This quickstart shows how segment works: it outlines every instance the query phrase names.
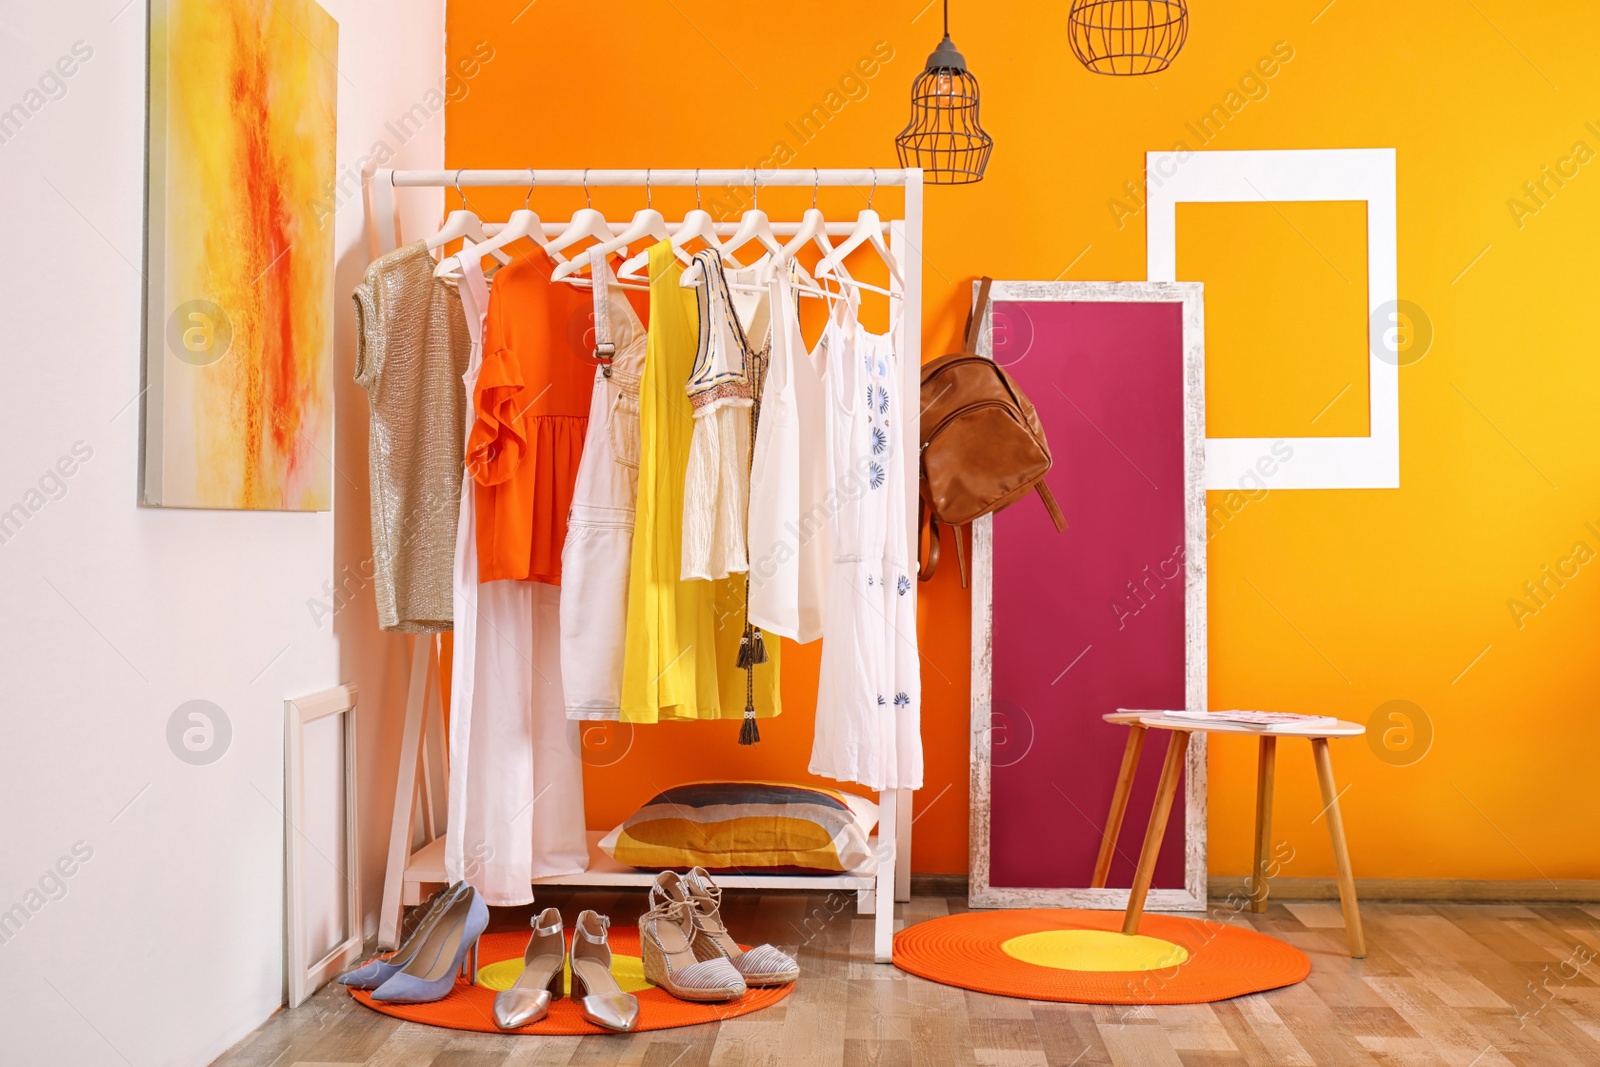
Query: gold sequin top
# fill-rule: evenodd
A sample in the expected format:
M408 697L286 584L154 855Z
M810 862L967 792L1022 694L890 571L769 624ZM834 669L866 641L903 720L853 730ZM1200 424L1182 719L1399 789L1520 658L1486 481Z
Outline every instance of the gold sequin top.
M419 241L374 260L354 293L358 338L355 380L368 391L370 408L369 457L374 586L380 628L389 631L428 633L452 629L453 563L462 484L467 405L463 381L472 345L460 296L454 288L433 276L435 264L424 243Z

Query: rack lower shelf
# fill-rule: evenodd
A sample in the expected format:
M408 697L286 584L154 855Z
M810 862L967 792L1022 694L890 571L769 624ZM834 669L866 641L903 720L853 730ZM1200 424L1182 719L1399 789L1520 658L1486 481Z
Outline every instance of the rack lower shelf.
M781 874L716 875L717 884L726 888L780 890L854 890L864 893L875 890L877 885L876 834L869 841L875 856L855 870L833 875ZM646 887L654 883L655 874L620 864L598 848L604 833L589 831L589 870L573 874L534 879L532 885L615 887ZM402 901L407 906L418 904L435 889L448 883L444 863L446 838L441 836L413 853L406 867Z
M874 919L874 960L888 964L894 935L893 864L882 887L878 881L878 836L874 834L869 842L873 853L861 867L834 875L717 875L717 884L727 889L804 889L855 892L857 915ZM589 830L589 870L550 878L534 878L533 886L615 886L619 888L642 888L656 881L654 873L619 864L600 850L601 830ZM406 867L401 899L405 905L420 904L426 895L445 884L445 837L441 835L412 853ZM831 909L820 909L822 922L833 916ZM878 910L878 896L885 892L886 907Z

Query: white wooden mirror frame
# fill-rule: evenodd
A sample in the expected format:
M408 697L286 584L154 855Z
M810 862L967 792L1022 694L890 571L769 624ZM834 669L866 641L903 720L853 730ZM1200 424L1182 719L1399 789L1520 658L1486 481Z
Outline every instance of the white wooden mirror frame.
M979 349L990 356L994 302L1178 302L1183 308L1184 503L1186 518L1185 628L1186 632L1185 697L1189 709L1207 708L1205 432L1203 295L1200 283L1164 282L993 282ZM969 905L976 908L1073 907L1120 910L1128 906L1129 888L1024 888L991 886L990 875L993 590L993 518L987 515L973 523L971 738L970 742L970 860ZM1190 741L1185 767L1185 888L1152 888L1146 905L1152 910L1205 910L1207 898L1206 735L1197 732Z

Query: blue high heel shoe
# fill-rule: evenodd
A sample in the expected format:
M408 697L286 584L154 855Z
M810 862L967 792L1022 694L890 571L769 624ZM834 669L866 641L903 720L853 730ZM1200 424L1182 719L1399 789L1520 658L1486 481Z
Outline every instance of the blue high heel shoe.
M339 976L337 981L349 987L369 990L376 989L410 963L440 918L454 901L469 888L464 881L455 883L436 895L416 926L395 952L384 958L372 959Z
M442 999L450 992L470 955L470 980L475 983L477 971L478 941L489 921L489 909L477 892L470 887L441 914L433 929L408 964L370 994L374 1000L392 1003L428 1003Z

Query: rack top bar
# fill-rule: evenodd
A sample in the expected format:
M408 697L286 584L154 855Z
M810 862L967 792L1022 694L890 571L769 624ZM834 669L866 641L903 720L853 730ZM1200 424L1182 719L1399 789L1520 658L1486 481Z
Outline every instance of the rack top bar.
M919 169L878 168L830 169L793 168L776 170L736 169L649 169L528 170L517 169L407 170L377 171L375 180L382 181L389 174L395 187L451 187L455 186L525 188L531 183L535 188L543 186L601 187L698 186L705 188L723 186L800 187L827 186L868 188L875 184L882 187L905 186L910 175L922 176Z

